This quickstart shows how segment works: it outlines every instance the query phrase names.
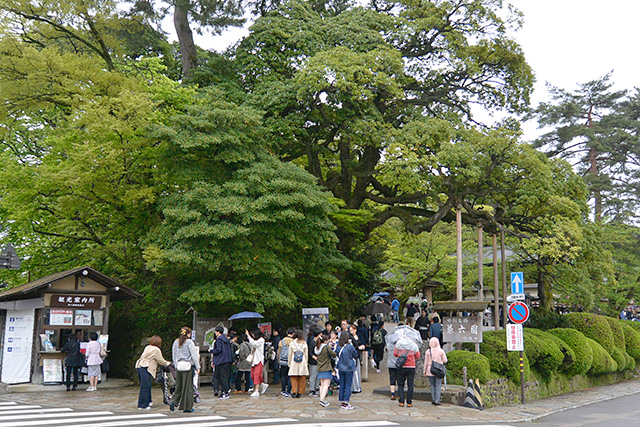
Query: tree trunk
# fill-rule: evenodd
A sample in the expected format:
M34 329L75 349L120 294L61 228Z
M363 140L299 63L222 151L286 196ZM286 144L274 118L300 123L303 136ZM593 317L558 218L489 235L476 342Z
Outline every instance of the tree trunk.
M184 0L179 0L175 2L174 17L174 24L179 43L182 59L183 71L182 69L183 78L187 78L191 75L191 70L197 67L197 54L196 47L193 40L193 35L189 25L188 16L188 12L189 2Z
M590 143L589 154L590 167L589 172L595 179L598 175L597 154L597 149L591 144ZM595 189L593 190L594 200L594 205L595 221L600 223L602 212L602 198L599 190ZM593 105L591 105L588 112L587 125L588 129L593 127ZM594 178L594 183L596 181Z
M550 312L552 308L553 297L551 289L551 283L549 278L544 272L540 266L538 273L538 295L540 299L540 304L539 309L545 312Z

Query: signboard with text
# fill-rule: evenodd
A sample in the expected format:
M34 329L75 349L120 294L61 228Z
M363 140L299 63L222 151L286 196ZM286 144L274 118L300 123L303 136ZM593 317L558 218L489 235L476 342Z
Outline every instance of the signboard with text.
M102 296L84 295L51 295L51 301L50 306L53 307L76 308L98 308L102 307Z
M506 329L507 345L507 351L524 351L524 347L523 328L522 324L508 324Z
M465 317L443 317L443 341L452 343L457 342L471 342L478 343L482 342L482 316L469 316Z
M35 321L35 311L33 310L7 310L4 336L1 381L6 384L30 383L33 340Z

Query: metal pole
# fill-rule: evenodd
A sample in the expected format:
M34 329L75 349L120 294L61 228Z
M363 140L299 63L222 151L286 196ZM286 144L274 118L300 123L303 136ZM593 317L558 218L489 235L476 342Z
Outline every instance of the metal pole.
M483 234L483 229L482 225L479 225L478 230L478 288L478 301L484 301L484 271L483 273L484 255L483 251L484 247ZM481 318L480 323L480 327L482 331L484 317L484 313L480 313L479 315ZM480 343L476 342L475 347L476 353L480 354Z
M456 281L457 301L463 301L462 286L462 229L461 210L458 206L456 209L456 222L457 244L457 276Z
M525 397L524 378L524 374L523 351L520 351L520 359L519 357L520 369L521 389L521 403L524 404L525 402Z
M502 278L503 304L502 302L503 312L503 325L507 325L507 303L506 299L507 295L507 270L506 259L505 236L504 231L501 226L500 237L501 235L501 258Z
M493 232L492 237L493 261L494 289L494 326L495 330L499 330L499 281L498 264L497 257L498 259L497 250L497 234Z

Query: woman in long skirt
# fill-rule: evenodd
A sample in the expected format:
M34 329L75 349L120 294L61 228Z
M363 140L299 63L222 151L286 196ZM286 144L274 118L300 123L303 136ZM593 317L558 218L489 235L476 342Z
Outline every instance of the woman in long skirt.
M187 413L194 412L193 406L194 400L194 386L193 382L194 374L200 374L199 356L194 343L190 338L192 330L188 327L181 327L179 338L174 341L172 348L172 358L176 371L176 389L172 397L170 404L170 410L174 412L176 405L181 410Z

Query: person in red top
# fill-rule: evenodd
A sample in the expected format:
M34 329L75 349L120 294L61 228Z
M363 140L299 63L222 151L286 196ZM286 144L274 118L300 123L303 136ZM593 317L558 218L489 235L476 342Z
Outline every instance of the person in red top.
M408 339L401 339L397 342L393 354L398 358L396 363L397 369L397 391L399 406L404 407L405 405L404 384L407 383L406 401L407 407L413 407L412 403L414 388L416 362L420 357L420 353L417 345L412 340Z

